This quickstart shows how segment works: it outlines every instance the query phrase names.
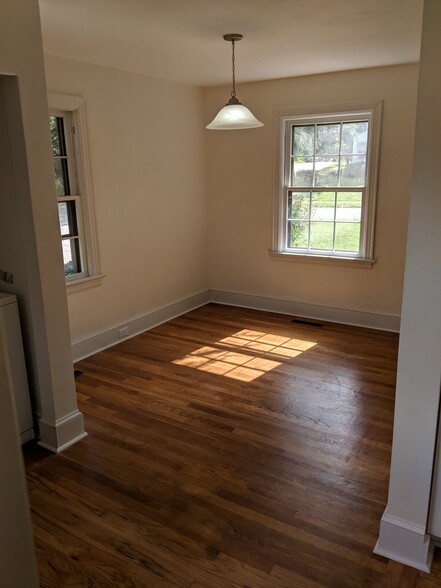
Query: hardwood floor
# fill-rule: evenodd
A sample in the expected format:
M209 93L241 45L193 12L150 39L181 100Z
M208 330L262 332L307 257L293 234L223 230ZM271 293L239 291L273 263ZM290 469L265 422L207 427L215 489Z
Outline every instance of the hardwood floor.
M216 587L285 588L352 587L429 588L441 585L441 559L436 553L432 575L424 574L372 554L387 497L398 337L394 334L332 324L322 326L293 323L291 317L210 304L78 363L75 367L83 372L76 378L79 404L90 436L56 456L30 444L24 449L41 587Z

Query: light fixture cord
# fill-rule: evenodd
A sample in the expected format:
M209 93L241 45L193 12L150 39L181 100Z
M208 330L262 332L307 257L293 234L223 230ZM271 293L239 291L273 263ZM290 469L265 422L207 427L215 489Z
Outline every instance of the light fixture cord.
M236 98L235 79L235 42L236 41L232 40L232 89L231 96L232 98Z

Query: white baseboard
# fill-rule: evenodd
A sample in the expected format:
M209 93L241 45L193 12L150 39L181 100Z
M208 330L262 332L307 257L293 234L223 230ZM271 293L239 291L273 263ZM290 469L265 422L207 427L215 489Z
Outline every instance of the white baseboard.
M153 310L147 313L73 343L72 348L73 362L78 361L161 324L206 304L210 302L278 313L304 317L314 319L395 332L399 332L400 316L386 315L293 301L218 290L206 290L171 304ZM118 338L118 331L124 327L128 329L128 334L123 338Z
M39 421L39 428L40 436L39 445L55 453L59 453L68 447L72 445L87 435L84 429L84 422L83 415L80 411L77 410L57 420L53 424L45 422L42 418Z
M426 531L425 527L422 527L392 516L388 514L384 514L381 520L379 538L374 549L374 553L412 567L425 572L430 572L433 555L434 546L430 536Z
M74 362L78 361L125 340L197 308L210 302L209 291L206 290L176 302L153 310L145 314L95 334L72 344L72 353ZM118 332L121 328L128 328L128 335L119 339Z
M35 438L34 428L32 426L31 428L25 431L21 432L20 436L20 440L22 445Z
M289 300L272 298L240 293L216 290L210 290L210 301L223 304L290 315L351 325L377 329L386 331L399 332L400 324L400 316L388 315L348 309L306 303Z

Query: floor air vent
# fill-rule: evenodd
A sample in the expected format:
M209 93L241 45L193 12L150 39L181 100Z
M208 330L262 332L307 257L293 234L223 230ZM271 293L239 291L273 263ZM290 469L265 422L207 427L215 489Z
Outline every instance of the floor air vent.
M315 327L319 328L324 326L324 324L322 323L310 321L302 319L295 319L291 320L291 323L294 323L308 326Z
M74 376L75 378L83 374L83 371L79 370L74 370Z

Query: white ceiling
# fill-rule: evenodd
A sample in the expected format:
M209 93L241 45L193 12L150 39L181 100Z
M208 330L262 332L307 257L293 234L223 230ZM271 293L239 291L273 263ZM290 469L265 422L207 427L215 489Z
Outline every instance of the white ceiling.
M44 48L48 53L180 82L205 86L229 82L231 77L230 46L221 38L224 33L243 33L244 39L236 46L237 81L252 81L419 61L423 0L40 0Z

